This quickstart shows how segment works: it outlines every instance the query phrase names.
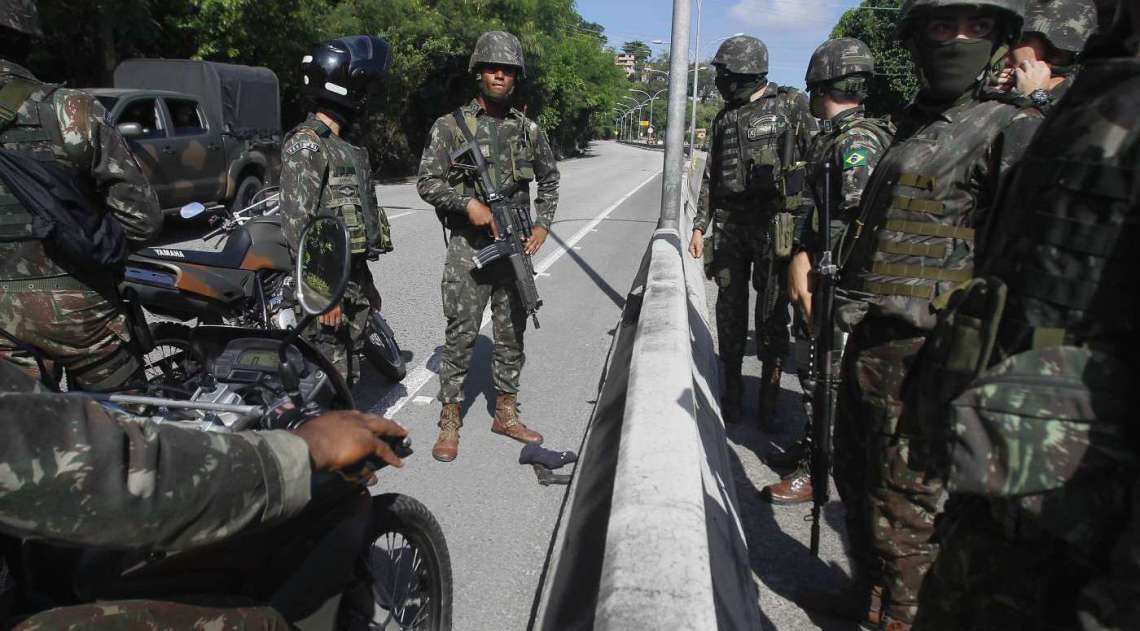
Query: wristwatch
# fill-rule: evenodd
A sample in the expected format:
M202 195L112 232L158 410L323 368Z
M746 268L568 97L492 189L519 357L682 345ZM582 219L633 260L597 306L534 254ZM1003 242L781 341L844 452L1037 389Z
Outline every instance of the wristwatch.
M1037 107L1043 107L1049 104L1051 100L1051 95L1047 90L1041 89L1034 89L1029 95L1030 101Z

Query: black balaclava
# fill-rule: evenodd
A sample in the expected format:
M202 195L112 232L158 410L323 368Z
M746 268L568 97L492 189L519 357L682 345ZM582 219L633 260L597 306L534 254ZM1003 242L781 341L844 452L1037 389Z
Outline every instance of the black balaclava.
M989 39L955 39L941 43L919 38L916 44L917 57L926 85L923 90L924 95L933 101L940 102L950 101L962 95L972 86L976 85L991 62L995 49L995 43Z
M738 74L720 71L716 76L715 83L718 90L726 102L731 105L738 105L747 102L752 95L767 84L767 75Z

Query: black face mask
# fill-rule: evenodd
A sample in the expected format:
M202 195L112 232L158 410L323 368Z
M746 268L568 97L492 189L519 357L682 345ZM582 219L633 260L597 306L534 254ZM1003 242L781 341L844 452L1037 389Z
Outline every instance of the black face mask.
M715 80L716 87L726 102L732 105L746 103L752 95L767 83L766 75L757 75L725 74L718 73Z
M956 39L943 43L923 41L917 45L917 55L926 85L923 90L924 95L935 101L950 101L962 95L972 86L976 84L994 54L994 43L987 39L974 39L962 40Z
M826 115L823 109L823 93L819 90L810 92L809 109L812 116L823 121Z

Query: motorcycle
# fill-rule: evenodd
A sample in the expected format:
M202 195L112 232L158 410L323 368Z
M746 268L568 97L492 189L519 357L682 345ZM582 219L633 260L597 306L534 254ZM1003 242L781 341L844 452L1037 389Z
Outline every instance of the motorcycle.
M221 240L214 251L166 247L145 248L129 257L119 291L132 302L159 316L183 322L194 319L207 324L226 324L264 329L285 330L296 325L290 271L292 267L291 255L282 229L278 206L279 194L275 187L258 191L249 207L230 213L222 207L221 224L202 238L207 243L217 238ZM376 303L372 307L364 333L364 356L377 371L393 382L400 382L406 375L406 363L392 330ZM148 379L164 374L175 360L184 357L191 327L174 322L161 322L154 326L151 335L155 349L148 354ZM203 204L195 202L182 207L180 214L183 219L193 219L209 210Z
M24 573L18 581L39 605L25 610L111 599L182 599L222 594L270 605L301 629L408 629L445 630L451 627L452 575L448 548L439 524L426 507L411 497L397 494L370 495L337 474L314 475L312 500L300 515L279 526L262 528L221 544L170 554L146 550L68 550L37 542L23 542ZM304 326L339 303L349 279L349 240L341 220L318 216L304 230L293 282L304 319L288 331L209 325L196 327L187 345L200 370L189 383L193 393L187 398L166 398L133 394L79 393L109 406L160 412L160 421L202 431L228 432L295 428L328 410L354 409L351 391L328 359L297 335ZM389 439L389 443L401 458L411 454L409 440ZM374 458L361 464L376 472L385 464ZM345 542L364 541L363 548Z

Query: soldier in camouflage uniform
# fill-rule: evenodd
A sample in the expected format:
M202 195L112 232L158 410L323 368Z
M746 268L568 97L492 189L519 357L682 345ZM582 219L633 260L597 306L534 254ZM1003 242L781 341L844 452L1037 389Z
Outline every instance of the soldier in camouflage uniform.
M850 223L856 218L864 188L880 158L890 144L895 129L885 120L865 117L863 103L874 72L874 61L870 49L858 39L842 38L827 41L817 48L811 59L805 79L811 98L812 115L821 120L821 133L814 139L807 161L808 184L813 196L815 208L820 208L825 198L824 164L831 163L830 202L831 244L820 243L816 220L803 222L789 269L789 297L807 321L811 321L812 295L809 286L809 274L812 268L811 256L837 244ZM793 472L762 491L763 497L776 504L797 504L812 500L812 490L806 450L801 443L793 452L800 451L800 461ZM836 336L835 359L841 358L843 337L841 333ZM804 380L804 393L814 392L811 376ZM844 445L836 445L837 456L844 453ZM837 367L832 374L840 374Z
M719 351L725 383L721 409L726 422L738 422L741 410L742 366L748 329L749 283L758 291L755 319L758 357L763 364L759 408L761 425L767 423L780 391L781 365L789 350L788 301L784 283L787 253L775 252L776 233L794 230L792 223L809 208L799 191L785 196L786 173L806 156L811 138L817 128L804 93L768 82L768 50L761 40L748 36L735 36L723 42L712 62L717 70L717 86L727 104L712 122L710 152L706 163L689 250L694 257L702 258L710 224L715 224L711 235L712 263L707 269L719 287L716 309Z
M117 278L104 270L86 269L51 252L44 242L33 238L27 229L29 213L0 183L0 326L1 330L20 341L20 345L0 335L0 353L23 366L31 374L39 374L34 358L24 347L31 346L44 356L49 370L67 369L70 383L85 389L111 389L122 385L138 373L141 365L131 345L127 322L116 289ZM53 162L75 176L81 189L89 192L93 208L108 212L122 227L131 247L140 247L158 234L163 222L157 199L122 136L104 121L104 109L91 95L38 81L28 70L2 57L3 51L27 41L28 34L39 34L34 6L26 2L6 2L0 9L0 103L0 147Z
M359 362L364 342L364 331L372 307L379 309L380 298L367 263L392 248L387 218L376 197L367 150L343 139L353 125L363 123L370 94L378 90L392 61L386 41L368 36L350 36L318 44L302 63L306 95L314 101L317 110L288 134L282 148L281 211L285 235L292 251L296 253L301 232L312 216L326 214L342 217L349 231L353 255L350 280L340 306L312 323L304 336L327 356L351 385L359 378Z
M479 82L480 94L467 105L436 120L421 160L417 189L421 197L434 207L450 232L446 262L441 285L443 308L447 322L446 339L441 363L439 400L443 405L439 423L440 431L432 456L447 463L457 457L463 387L485 308L490 300L494 333L493 380L497 393L493 431L526 443L541 443L542 435L519 422L517 397L524 360L523 341L527 317L510 277L509 263L503 259L477 271L473 255L492 242L492 216L489 207L474 196L475 191L463 172L450 166L450 154L461 147L469 134L481 147L493 179L516 205L530 209L530 181L537 181L536 222L526 248L528 255L536 254L548 234L557 209L559 173L549 142L536 123L508 105L516 80L525 78L525 64L521 44L514 35L496 30L480 36L468 66Z
M882 622L890 629L906 629L914 619L920 584L936 554L934 519L943 492L942 482L927 469L914 412L903 406L903 385L934 320L931 308L954 288L972 277L975 238L993 207L1001 176L1020 157L1040 122L1041 113L987 97L988 72L1020 34L1025 0L907 0L902 9L899 36L914 54L924 85L900 118L894 143L878 164L865 189L855 229L846 234L838 262L845 268L840 287L848 295L837 305L837 318L845 325L855 323L845 350L837 416L842 422L844 454L836 458L835 476L847 490L843 498L852 523L863 520L850 539L853 548L870 551L856 556L873 559L871 568L860 568L851 598L835 600L837 605L856 605L848 613L867 621L879 617L871 607L875 582L883 582Z
M328 413L293 431L264 431L227 434L186 429L168 424L156 424L109 410L86 398L44 392L42 386L8 362L0 359L0 471L5 471L0 487L0 544L5 538L42 539L73 546L177 552L229 540L243 530L261 527L258 537L266 536L265 526L280 523L296 515L309 503L313 471L351 471L366 457L376 454L392 465L403 466L379 436L405 437L406 430L393 422L353 411ZM279 613L269 608L244 607L216 609L153 601L133 601L51 610L23 622L19 629L250 629L289 628ZM0 623L13 612L0 611Z
M1029 0L1022 39L1011 51L1007 60L1008 68L998 75L996 83L1020 98L1029 99L1035 107L1047 114L1051 108L1066 92L1077 72L1080 53L1096 27L1096 9L1092 0Z
M1140 448L1135 431L1136 340L1140 321L1140 287L1131 257L1140 220L1140 124L1134 109L1140 93L1140 12L1134 2L1124 1L1116 19L1087 48L1080 76L1046 121L1011 177L999 204L1000 211L978 255L979 286L960 292L941 319L920 364L923 400L942 412L926 417L951 495L939 527L942 550L922 590L916 629L1140 629L1140 476ZM987 307L981 288L1003 298L1003 308ZM968 328L983 334L954 337Z

